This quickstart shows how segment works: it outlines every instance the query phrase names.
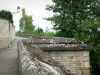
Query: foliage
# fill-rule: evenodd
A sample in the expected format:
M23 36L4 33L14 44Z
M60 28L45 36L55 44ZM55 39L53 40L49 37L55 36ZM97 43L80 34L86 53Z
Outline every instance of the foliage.
M44 36L49 37L53 37L55 34L53 32L52 33L48 27L47 27L44 33Z
M54 33L52 32L46 32L45 31L44 36L49 37L53 37L54 35Z
M2 10L0 12L0 19L4 19L10 21L8 22L13 23L13 16L11 12L10 11Z
M86 43L91 47L90 56L92 69L92 73L97 74L95 75L100 75L99 68L100 70L100 50L99 52L100 48L100 31L97 29L100 28L100 1L98 0L53 0L54 4L52 5L47 5L46 9L50 11L53 11L54 13L54 15L52 17L46 18L46 20L51 21L53 25L53 27L56 31L57 32L56 35L58 36L69 37L73 37L77 39L81 40Z
M40 36L43 36L44 34L44 33L43 29L38 27L38 28L34 30L33 34Z
M63 36L70 37L74 37L74 34L78 32L78 31L76 32L74 31L79 30L81 29L79 27L83 19L84 21L87 17L89 19L95 16L99 15L100 14L95 15L95 12L97 12L98 14L99 10L99 2L96 2L99 0L54 0L52 1L56 4L52 5L48 5L46 9L54 12L54 16L47 18L47 20L52 21L53 25L55 30L59 31L60 35Z
M43 34L43 29L38 27L38 35L42 36Z
M29 52L30 53L31 53L32 58L34 61L34 57L35 58L50 65L57 67L59 67L59 70L60 68L63 72L64 73L66 74L64 75L73 75L69 73L71 72L67 73L69 72L66 72L65 67L55 60L53 59L44 52L43 51L39 49L37 45L27 44L29 43L24 43L24 45L27 49ZM50 75L52 74L48 74L46 75Z
M20 29L20 31L24 33L27 33L28 34L33 32L35 28L35 26L31 23L33 22L32 17L33 16L30 16L26 15L25 9L22 9L22 18L20 20L20 25L19 23Z

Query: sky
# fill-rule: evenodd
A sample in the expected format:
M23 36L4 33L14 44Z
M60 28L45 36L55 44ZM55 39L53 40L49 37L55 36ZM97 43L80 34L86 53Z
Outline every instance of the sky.
M20 6L21 9L24 8L25 8L27 16L28 15L32 15L33 19L33 22L36 27L40 27L43 28L44 31L48 26L49 29L53 27L52 26L51 22L44 20L43 18L52 16L53 15L52 11L49 11L45 10L46 5L51 5L52 4L52 0L0 0L0 10L10 10L12 13L13 14L14 24L17 32L19 29L19 18L20 20L22 13L20 9L20 12L16 14L13 13L14 12L18 11L17 10L17 6Z

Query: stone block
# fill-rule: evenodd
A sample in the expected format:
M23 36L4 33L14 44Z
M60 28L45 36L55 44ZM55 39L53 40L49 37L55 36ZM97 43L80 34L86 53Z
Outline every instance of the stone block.
M78 61L83 61L83 56L77 56L76 59Z
M64 61L68 60L68 56L64 55L66 56L63 55L61 58L61 60L66 60Z
M85 56L84 55L83 60L89 62L89 56Z
M85 67L84 62L80 61L82 62L78 61L76 62L75 63L77 68L84 67Z
M89 74L90 74L90 69L88 68L81 68L82 71L84 75Z
M77 73L76 75L82 75L82 72L80 68L79 70L78 68Z
M70 62L76 61L76 57L73 56L69 56L68 58Z
M89 62L85 62L85 67L90 67L90 63Z
M83 54L83 56L89 56L89 51L84 51Z

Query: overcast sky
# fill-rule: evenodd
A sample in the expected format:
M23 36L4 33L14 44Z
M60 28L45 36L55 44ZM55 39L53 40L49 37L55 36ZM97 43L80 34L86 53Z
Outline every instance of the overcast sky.
M49 11L45 10L45 6L48 4L52 4L52 0L0 0L0 10L4 10L2 9L6 10L10 10L12 12L16 12L17 10L16 11L17 6L20 6L21 9L24 8L26 9L26 14L34 16L33 17L33 22L36 27L40 27L44 29L45 31L46 27L52 28L51 22L50 22L43 20L43 18L48 17L53 15L53 13ZM20 13L16 14L13 14L14 24L16 28L16 30L19 30L19 18L21 18L21 10Z

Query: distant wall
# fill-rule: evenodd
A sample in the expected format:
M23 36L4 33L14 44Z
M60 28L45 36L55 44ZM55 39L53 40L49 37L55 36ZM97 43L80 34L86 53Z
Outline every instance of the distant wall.
M43 37L42 36L38 36L33 34L17 34L15 35L20 37L27 38L31 38L38 39L42 39Z
M0 48L8 47L14 39L15 37L15 26L11 24L10 25L9 27L9 22L6 20L1 20L0 18ZM9 28L10 26L10 30Z
M27 38L38 39L45 39L46 38L47 39L52 37L50 37L38 36L39 35L29 34L18 34L17 32L16 36L23 37L23 38Z

